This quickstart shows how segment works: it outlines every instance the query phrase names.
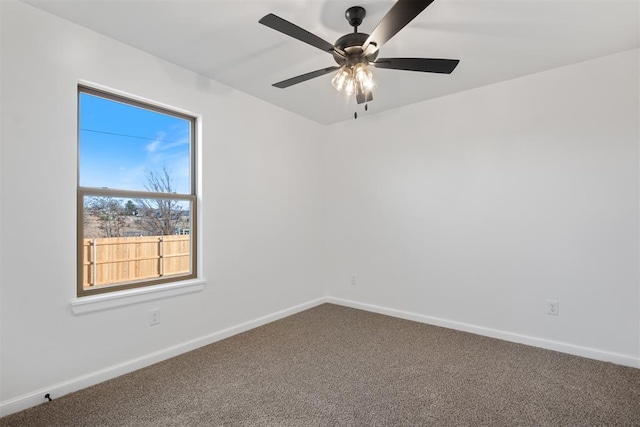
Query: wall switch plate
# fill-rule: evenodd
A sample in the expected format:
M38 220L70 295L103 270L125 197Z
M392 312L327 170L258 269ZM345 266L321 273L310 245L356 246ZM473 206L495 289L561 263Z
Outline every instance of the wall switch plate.
M357 275L353 274L351 276L351 285L355 286L357 283L356 276Z
M156 325L160 323L159 311L161 311L158 309L153 309L149 311L149 325L151 326Z
M547 300L547 314L552 315L559 315L559 302L556 300Z

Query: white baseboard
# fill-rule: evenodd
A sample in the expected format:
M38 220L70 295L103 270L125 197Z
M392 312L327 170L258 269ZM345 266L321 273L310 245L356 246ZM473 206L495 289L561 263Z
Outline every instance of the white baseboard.
M49 393L54 399L82 389L134 371L213 343L232 336L314 307L328 301L323 297L267 315L226 329L179 344L138 358L134 359L79 377L38 390L0 403L0 417L8 415L46 402L45 394Z
M632 356L616 353L555 341L498 330L460 322L394 309L332 297L327 297L326 302L376 313L418 322L462 331L484 336L546 349L583 357L636 368L640 368L640 359Z
M26 409L45 402L44 395L48 393L55 399L65 395L137 370L238 334L325 303L330 303L418 322L462 331L574 355L636 368L640 368L640 359L631 356L513 333L425 315L332 297L323 297L286 309L195 339L134 359L17 397L0 403L0 417Z

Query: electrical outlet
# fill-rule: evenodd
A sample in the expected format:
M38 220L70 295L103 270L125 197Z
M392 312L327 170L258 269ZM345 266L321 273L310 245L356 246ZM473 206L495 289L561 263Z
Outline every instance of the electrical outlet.
M356 275L354 274L352 274L351 277L351 285L355 286L357 283Z
M151 326L156 325L160 323L160 310L158 309L153 309L149 311L149 325Z
M556 300L547 300L547 314L552 315L559 315L559 302Z

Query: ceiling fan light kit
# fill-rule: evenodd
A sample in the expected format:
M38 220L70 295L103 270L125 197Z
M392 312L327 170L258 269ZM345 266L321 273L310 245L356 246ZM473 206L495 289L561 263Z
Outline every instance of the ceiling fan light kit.
M375 83L372 72L367 67L366 63L358 63L353 66L342 66L333 78L332 81L332 85L338 90L350 96L358 91L363 92L369 92L375 87Z
M360 6L354 6L347 9L345 16L354 31L339 38L333 45L313 34L273 14L269 14L260 19L259 23L331 54L338 65L314 71L273 84L273 86L282 89L336 71L331 83L336 89L350 96L355 94L358 105L373 100L373 90L376 85L369 66L400 70L450 74L458 64L460 60L423 58L378 58L380 48L384 44L431 4L435 0L398 0L375 28L371 34L359 33L358 29L366 15L366 10Z

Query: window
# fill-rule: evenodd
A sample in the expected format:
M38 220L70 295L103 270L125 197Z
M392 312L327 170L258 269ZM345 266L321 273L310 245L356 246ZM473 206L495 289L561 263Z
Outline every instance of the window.
M196 278L196 246L195 129L196 119L181 113L79 85L78 92L78 276L77 297L107 292Z

